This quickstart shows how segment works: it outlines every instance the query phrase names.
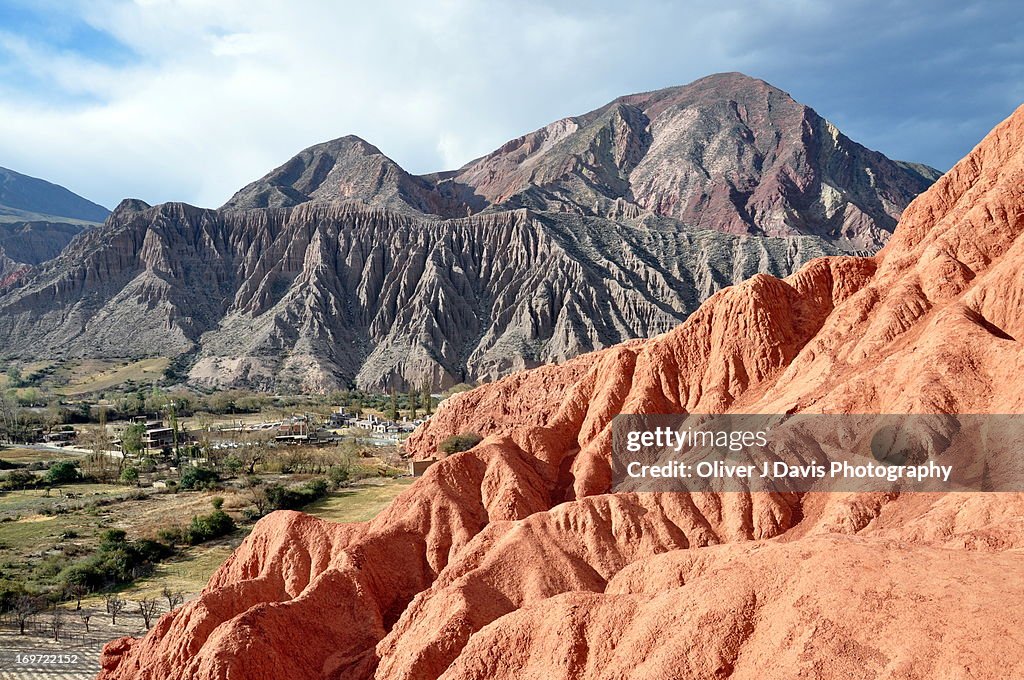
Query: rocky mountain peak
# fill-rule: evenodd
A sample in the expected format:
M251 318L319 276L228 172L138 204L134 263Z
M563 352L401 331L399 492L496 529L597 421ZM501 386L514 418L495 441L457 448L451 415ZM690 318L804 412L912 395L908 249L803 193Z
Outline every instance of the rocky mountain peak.
M148 208L143 202L123 202L109 223L52 261L28 271L7 265L0 294L0 342L13 357L179 355L195 357L188 379L205 386L324 390L352 384L375 390L487 380L635 338L654 336L680 323L714 292L759 273L785 276L816 256L875 250L886 241L898 214L931 181L924 174L850 141L831 124L775 87L739 74L720 74L684 86L621 97L590 113L560 119L454 171L415 176L358 136L344 137L310 147L238 192L221 210L206 210L174 203Z
M836 127L777 87L738 72L705 77L688 85L623 96L590 113L567 117L513 140L456 170L414 177L373 146L351 135L308 148L264 177L239 191L223 208L283 207L310 201L356 200L397 210L448 217L521 207L602 217L651 215L676 219L685 225L730 233L778 236L801 234L819 235L850 251L878 249L888 237L903 207L941 174L925 166L895 162L848 139Z

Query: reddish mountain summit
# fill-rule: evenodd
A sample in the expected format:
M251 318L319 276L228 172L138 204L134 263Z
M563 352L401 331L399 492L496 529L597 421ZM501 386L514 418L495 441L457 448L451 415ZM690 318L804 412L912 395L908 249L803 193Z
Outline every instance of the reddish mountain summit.
M416 456L429 456L443 437L470 429L487 436L479 446L438 462L371 523L338 526L295 512L277 512L262 520L198 598L163 618L145 638L114 641L104 650L102 678L382 678L857 678L1014 677L1024 675L1024 498L1017 494L609 494L610 421L617 413L750 412L1022 413L1020 337L1024 330L1024 107L992 131L978 147L906 210L892 239L876 257L819 258L784 280L762 275L716 294L674 331L522 373L452 398L408 444Z

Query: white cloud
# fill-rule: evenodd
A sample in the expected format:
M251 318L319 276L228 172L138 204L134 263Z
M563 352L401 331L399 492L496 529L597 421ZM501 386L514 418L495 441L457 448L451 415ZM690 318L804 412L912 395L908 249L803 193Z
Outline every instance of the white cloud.
M703 0L689 3L486 3L456 0L429 3L380 0L370 3L257 0L83 0L75 6L85 21L131 48L139 57L126 63L103 63L53 48L31 36L0 34L0 50L14 56L37 86L0 86L0 164L56 181L109 206L128 194L150 201L183 200L201 205L219 205L237 189L310 144L347 134L359 134L414 173L456 167L512 138L563 116L585 112L620 94L684 83L711 72L740 69L768 78L815 69L800 41L818 47L822 63L838 61L842 38L834 32L861 10L825 11L822 3L735 3Z

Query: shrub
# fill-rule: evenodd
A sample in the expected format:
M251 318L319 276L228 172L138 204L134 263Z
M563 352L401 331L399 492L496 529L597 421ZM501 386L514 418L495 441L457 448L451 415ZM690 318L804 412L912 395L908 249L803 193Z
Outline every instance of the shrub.
M207 489L214 488L219 480L219 477L215 471L207 468L193 466L189 466L181 473L180 489Z
M190 545L194 545L229 534L235 530L235 524L231 517L219 509L215 509L212 513L201 516L194 516L190 524L182 533L183 540Z
M237 474L243 469L244 463L239 457L232 454L227 456L224 460L223 464L226 470L233 474Z
M92 556L66 567L60 572L59 579L66 586L82 586L93 591L129 582L137 576L149 570L153 564L169 556L173 551L171 547L160 542L144 539L128 542L125 531L117 529L108 529L102 533L99 548Z
M336 488L346 486L350 480L351 476L351 472L349 466L333 466L328 471L328 479L332 487Z
M158 530L157 537L161 542L166 544L169 546L173 546L182 541L182 530L177 527L168 527Z
M483 438L479 434L472 432L464 432L459 434L450 436L442 441L438 446L438 450L446 454L452 454L469 450L481 442Z
M8 489L22 489L32 487L36 485L37 479L31 472L19 469L20 470L14 470L7 474L3 479L3 488Z
M79 480L79 473L73 462L69 461L62 461L52 464L44 477L45 481L50 484L66 484Z
M120 476L120 482L124 484L133 485L137 484L139 480L139 474L138 469L132 466L125 467Z
M272 510L294 510L299 509L327 495L328 487L326 480L317 478L296 487L285 487L280 484L270 484L263 488L263 492L266 496L268 508Z

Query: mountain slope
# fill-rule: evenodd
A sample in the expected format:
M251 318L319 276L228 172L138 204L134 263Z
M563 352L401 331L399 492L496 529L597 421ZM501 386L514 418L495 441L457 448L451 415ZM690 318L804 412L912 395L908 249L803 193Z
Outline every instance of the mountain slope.
M818 114L767 83L735 72L706 77L689 85L622 97L591 113L566 118L514 140L458 170L417 177L408 174L376 148L353 136L311 147L271 173L240 191L223 207L229 209L295 205L304 201L358 198L369 204L453 217L477 212L521 208L610 217L650 214L677 219L684 225L740 234L785 235L812 234L836 241L849 250L873 250L885 242L904 206L942 173L923 165L893 161L850 140Z
M417 456L433 455L440 438L469 429L488 435L477 447L441 460L369 524L334 525L294 512L278 512L262 520L197 599L163 618L145 638L113 641L104 649L102 678L481 678L603 678L640 673L645 677L848 678L1012 677L1024 673L1024 660L1009 651L1024 648L1024 520L1024 494L970 493L925 494L609 493L610 424L617 413L1023 413L1024 356L1017 339L1024 329L1024 106L906 210L893 239L877 256L818 258L784 280L761 275L719 292L676 329L649 340L638 340L510 377L451 398L408 444Z
M60 186L0 167L0 283L9 276L23 275L28 265L35 265L55 257L79 233L102 222L109 213L106 209L83 198Z
M713 292L758 273L784 276L817 255L872 251L887 238L896 214L929 182L926 170L894 162L849 141L816 114L765 82L726 73L683 87L622 98L595 112L554 123L454 172L414 177L361 138L345 137L312 147L240 191L216 212L173 203L154 207L123 204L105 225L59 258L0 286L0 342L15 357L188 355L192 382L207 385L323 390L351 384L373 389L459 383L496 377L638 337L650 337L680 322Z
M356 136L347 136L308 148L262 178L239 190L221 209L228 210L294 206L308 201L327 202L357 198L370 205L397 209L410 208L418 212L448 216L465 216L468 211L456 203L444 200L429 181L409 174L375 147Z
M469 186L493 204L550 209L571 209L602 214L629 208L675 218L688 225L736 233L754 233L770 235L813 234L851 244L853 248L872 249L885 241L904 206L939 175L930 168L913 169L854 143L811 109L765 82L735 72L706 77L690 85L623 97L587 115L564 119L505 145L500 150L461 169L450 181Z
M566 358L632 337L659 333L684 318L706 297L730 282L764 271L783 275L807 260L835 251L812 237L766 239L681 230L671 223L623 224L607 220L516 211L485 214L459 220L427 220L359 205L309 203L286 210L216 212L175 204L116 211L103 229L90 233L0 298L0 314L9 321L0 328L0 341L12 355L121 356L128 350L171 356L199 349L191 378L200 383L327 389L354 379L363 386L446 385ZM56 290L64 304L51 305Z
M0 215L9 215L21 218L32 218L41 215L94 223L102 222L110 212L104 208L85 199L62 187L40 179L27 176L4 168L0 168Z

